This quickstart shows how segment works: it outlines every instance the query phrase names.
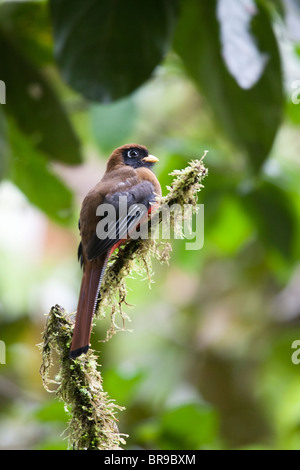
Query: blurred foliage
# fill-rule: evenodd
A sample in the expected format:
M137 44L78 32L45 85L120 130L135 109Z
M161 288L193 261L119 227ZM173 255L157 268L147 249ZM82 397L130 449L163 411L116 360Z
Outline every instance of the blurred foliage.
M127 448L171 449L220 449L225 448L300 449L300 366L292 363L292 342L300 337L299 253L300 223L299 155L300 95L300 6L297 0L226 0L203 0L125 2L101 0L43 0L32 2L1 1L0 6L0 79L6 84L6 104L0 104L0 252L2 268L0 272L0 339L6 343L6 364L0 364L0 448L66 449L63 433L68 417L61 404L43 390L39 370L41 359L38 348L46 314L56 302L71 310L76 308L81 273L75 257L78 240L77 219L82 196L102 175L108 155L117 146L133 140L146 145L160 160L156 170L164 192L171 179L169 173L209 150L205 164L210 170L198 202L205 204L205 242L202 251L186 251L185 240L174 240L170 266L154 266L156 282L151 289L135 273L128 281L131 323L107 343L98 342L105 337L107 319L97 321L92 341L99 354L105 392L127 411L120 412L120 431L129 434Z
M66 1L55 0L50 2L54 32L55 45L54 49L56 57L66 81L87 98L104 102L118 99L132 92L145 81L149 78L155 67L162 59L168 48L174 27L177 0L147 0L137 3L132 0L124 1L118 0L113 3L105 1L100 2L93 0L84 2L80 0Z
M245 2L231 2L230 7L224 8L219 16L219 23L216 14L218 1L202 2L194 1L183 2L182 14L175 37L175 49L181 57L188 72L207 99L217 119L228 135L249 157L249 161L254 169L260 168L267 156L270 150L281 119L283 103L280 63L277 43L271 25L271 20L264 7L258 1L256 14L252 16L250 7L247 13L251 19L251 32L255 38L260 54L268 54L268 58L261 76L257 76L252 87L242 88L237 84L238 76L244 73L250 74L251 70L244 71L244 51L248 52L246 42L252 39L240 37L241 44L237 44L234 27L228 27L233 22L246 11ZM231 45L230 54L235 54L237 73L236 77L231 74L226 65L226 44L220 45L220 31L227 26L229 33L223 38ZM257 75L253 61L253 73ZM224 54L225 62L221 59ZM258 105L264 102L264 106Z

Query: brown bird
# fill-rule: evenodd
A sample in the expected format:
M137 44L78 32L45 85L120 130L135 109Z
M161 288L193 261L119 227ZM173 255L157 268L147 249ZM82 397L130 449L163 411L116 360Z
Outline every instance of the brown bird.
M145 218L145 214L149 213L154 206L156 195L161 195L161 187L152 170L153 164L159 160L149 153L146 147L136 144L128 144L114 150L107 163L106 171L103 177L95 187L91 189L83 201L80 214L79 225L81 240L78 250L78 257L83 268L83 275L77 309L76 319L70 353L70 358L74 359L82 354L87 352L89 347L93 316L96 308L100 287L109 257L118 246L131 235L133 230L141 225ZM126 211L121 210L120 201L125 201ZM103 230L99 232L99 221L103 222ZM101 210L113 208L112 212ZM99 211L103 217L98 217Z

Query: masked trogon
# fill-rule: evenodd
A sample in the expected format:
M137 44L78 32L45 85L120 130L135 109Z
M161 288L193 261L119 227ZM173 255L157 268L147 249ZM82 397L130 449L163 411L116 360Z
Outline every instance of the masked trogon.
M156 196L161 196L161 188L158 180L152 170L154 163L159 160L149 153L146 147L136 144L128 144L114 150L107 163L105 174L95 187L91 189L83 201L80 214L79 225L81 240L78 250L78 257L83 268L83 274L78 303L75 324L70 352L70 358L74 359L82 354L87 352L90 344L91 328L101 284L107 263L110 256L119 245L130 237L130 232L147 220L146 216L155 206ZM106 223L104 208L112 208L113 217L107 217L107 223L102 226L103 230L98 230L100 220ZM143 218L143 212L141 208L145 208ZM120 200L123 206L121 211ZM97 215L101 212L102 216Z

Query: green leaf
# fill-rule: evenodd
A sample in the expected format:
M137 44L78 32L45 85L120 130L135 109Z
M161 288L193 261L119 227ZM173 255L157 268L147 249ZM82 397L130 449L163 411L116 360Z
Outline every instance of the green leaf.
M35 67L19 49L12 38L0 30L0 76L6 85L6 103L3 110L16 121L20 129L30 137L38 149L52 160L60 161L71 164L77 164L81 162L81 155L78 138L74 132L63 106L46 79L39 69Z
M227 255L236 255L240 249L249 239L253 231L253 225L249 219L249 217L237 198L232 196L222 198L219 202L218 212L215 217L215 220L208 229L210 241L220 249L222 254Z
M169 445L169 447L177 449L198 449L209 444L212 444L216 437L218 430L218 420L215 412L210 406L199 404L189 403L167 410L163 415L161 421L161 431L164 439Z
M30 60L37 64L45 65L53 62L53 43L51 25L48 6L46 2L33 2L29 1L23 2L6 2L1 4L0 11L0 19L1 29L14 38L20 48Z
M271 14L275 15L279 15L284 22L285 17L286 3L286 1L284 0L257 0L269 10Z
M232 142L247 155L254 169L259 170L270 151L282 117L283 103L282 80L279 53L277 44L268 15L262 6L257 5L257 13L253 18L251 25L251 32L260 52L267 55L265 67L258 81L249 89L242 89L228 70L222 56L222 46L220 38L220 27L216 17L216 0L189 0L182 2L182 13L175 36L174 48L182 59L187 71L206 98L214 113L217 122ZM237 27L239 19L237 14L236 25L232 23L231 28Z
M71 220L73 205L73 197L72 193L56 175L51 169L47 160L44 155L37 151L26 136L24 136L12 121L9 124L9 131L12 154L9 176L12 182L16 184L25 195L31 203L47 214L51 218L56 221L62 223L67 223Z
M257 230L257 235L268 248L271 247L276 250L282 255L287 258L291 258L293 251L294 234L296 229L295 222L295 216L293 210L292 205L287 193L279 187L270 182L264 182L242 195L241 202L253 221Z
M298 126L300 123L300 103L294 102L291 100L287 100L285 106L285 113L287 118L292 125ZM300 85L300 81L298 87L295 91L295 96L296 95L296 91L299 96ZM295 97L295 99L299 100L298 95L297 98Z
M132 401L135 395L137 387L141 382L143 375L141 371L139 371L132 373L127 373L119 369L109 369L104 372L103 377L107 390L110 396L113 396L116 401L123 406L126 405Z
M107 102L121 98L129 94L149 79L153 71L163 58L169 47L175 23L177 0L146 0L142 2L117 0L113 2L106 0L50 0L54 31L55 55L63 76L68 84L88 99L96 101Z
M133 130L137 114L136 106L135 103L131 97L108 104L103 104L99 105L95 104L91 105L90 112L93 132L98 145L104 153L124 144Z
M60 421L64 423L67 421L67 415L63 403L51 400L52 401L47 401L38 407L34 413L34 417L43 422Z

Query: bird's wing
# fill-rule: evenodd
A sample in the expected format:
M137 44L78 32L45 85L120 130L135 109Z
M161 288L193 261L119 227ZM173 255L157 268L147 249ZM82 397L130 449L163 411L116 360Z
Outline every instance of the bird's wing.
M101 224L102 230L98 230L87 244L86 253L89 260L93 260L107 252L117 243L121 240L127 239L130 233L141 221L148 212L152 201L153 203L155 199L153 184L148 181L144 181L133 186L129 190L122 192L116 192L108 196L103 200L103 204L110 204L112 209L106 218L102 217ZM125 210L120 210L120 199L121 195L126 205Z

